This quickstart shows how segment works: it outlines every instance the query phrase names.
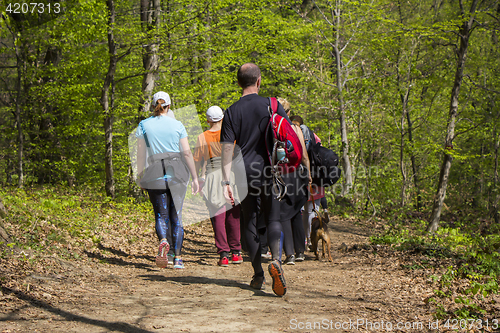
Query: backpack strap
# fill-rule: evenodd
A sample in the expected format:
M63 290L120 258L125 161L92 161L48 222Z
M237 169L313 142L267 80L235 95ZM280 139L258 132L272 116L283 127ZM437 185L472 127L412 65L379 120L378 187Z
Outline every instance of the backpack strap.
M268 97L269 101L270 109L269 111L271 116L276 113L277 113L278 107L278 103L276 98L274 97Z

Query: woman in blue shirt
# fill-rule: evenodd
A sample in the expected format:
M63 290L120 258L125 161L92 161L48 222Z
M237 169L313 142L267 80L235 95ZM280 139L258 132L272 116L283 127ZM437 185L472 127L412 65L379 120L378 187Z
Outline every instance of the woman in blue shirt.
M190 173L192 177L192 194L199 193L199 185L193 157L188 142L186 129L180 121L175 120L170 110L170 96L164 92L158 92L153 97L154 115L140 122L136 134L138 142L137 162L141 188L147 189L153 208L155 216L155 228L160 243L156 263L157 267L165 268L168 263L168 253L171 245L173 246L174 258L174 268L180 269L184 268L181 256L181 251L184 235L182 220L182 208ZM169 244L169 237L172 244Z

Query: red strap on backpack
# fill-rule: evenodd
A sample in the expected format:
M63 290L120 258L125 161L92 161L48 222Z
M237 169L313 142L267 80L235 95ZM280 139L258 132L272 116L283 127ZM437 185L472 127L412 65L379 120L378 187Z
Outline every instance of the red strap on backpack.
M274 98L269 98L270 104L269 110L270 118L266 131L271 130L273 138L272 143L267 142L268 137L266 135L266 148L267 148L273 175L273 182L279 201L283 198L286 193L286 186L281 176L290 172L294 172L299 165L302 159L302 145L295 131L285 117L282 116L277 113L278 107L278 101Z
M280 171L284 173L294 172L301 162L303 153L302 149L302 145L295 131L288 121L277 113L278 105L276 98L269 98L270 103L270 107L269 111L270 115L270 120L267 128L272 131L273 139L272 146L267 141L266 144L270 161L272 166L279 165ZM268 149L272 147L270 152Z
M270 100L270 104L272 112L272 114L271 116L275 114L276 113L277 113L278 106L278 102L276 98L275 97L274 97L267 98Z

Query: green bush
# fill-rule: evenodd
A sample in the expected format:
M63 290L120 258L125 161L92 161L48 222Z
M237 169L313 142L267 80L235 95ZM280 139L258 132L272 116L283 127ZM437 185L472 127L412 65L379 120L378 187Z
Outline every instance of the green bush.
M435 317L441 319L451 316L461 319L480 318L487 312L481 307L481 300L490 295L499 293L500 259L500 235L496 234L483 236L477 233L477 228L471 228L459 223L454 227L445 227L440 229L434 234L430 235L424 232L425 223L417 221L409 226L396 219L387 230L378 235L374 235L370 239L373 244L389 245L399 251L416 251L428 257L438 257L452 259L453 265L447 267L445 272L438 276L434 275L429 277L439 287L434 291L435 297L431 298L430 303L435 304ZM451 313L446 312L445 308L439 299L451 298L455 291L461 294L452 301L461 306ZM469 287L462 290L455 287L457 279L464 279L469 282ZM422 269L426 268L424 261L403 267L409 269Z
M72 187L34 187L25 189L11 188L4 188L0 190L0 195L8 212L5 222L7 229L11 229L13 238L18 247L35 249L39 251L52 251L51 244L67 244L70 239L74 241L91 239L95 244L100 241L99 235L106 226L115 223L128 223L128 228L134 228L135 224L146 222L150 216L151 207L148 201L137 201L133 198L123 197L112 200L96 189L88 188L78 190Z

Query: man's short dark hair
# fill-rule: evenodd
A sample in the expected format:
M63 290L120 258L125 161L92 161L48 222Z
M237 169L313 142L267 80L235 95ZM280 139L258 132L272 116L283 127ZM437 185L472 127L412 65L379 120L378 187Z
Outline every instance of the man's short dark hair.
M250 86L256 85L257 79L262 75L258 66L252 63L244 63L239 69L237 73L237 78L238 82L242 88L246 88Z
M305 124L304 123L303 120L300 116L296 115L292 116L291 115L290 120L293 122L297 122L301 125Z

